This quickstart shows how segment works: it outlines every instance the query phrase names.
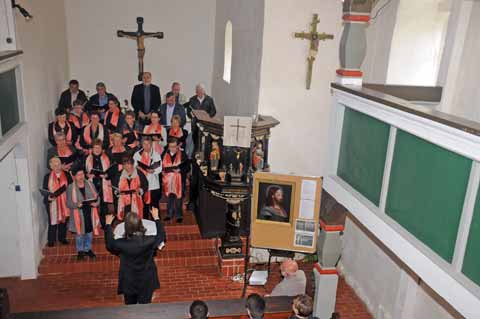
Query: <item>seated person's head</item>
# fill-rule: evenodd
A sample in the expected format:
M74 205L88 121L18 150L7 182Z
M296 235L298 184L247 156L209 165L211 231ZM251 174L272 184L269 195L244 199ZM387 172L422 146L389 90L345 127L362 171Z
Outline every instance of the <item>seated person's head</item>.
M208 307L206 303L200 300L195 300L190 306L189 310L190 318L195 319L204 319L208 318Z
M166 95L166 103L169 105L174 105L176 101L176 98L173 92L168 92Z
M110 111L112 112L120 109L120 101L119 103L118 99L112 97L108 99L108 106Z
M66 135L64 133L60 132L59 132L55 135L54 139L57 146L58 147L62 147L66 146Z
M98 112L95 111L91 113L90 118L92 124L97 125L99 124L100 120L100 116Z
M62 166L61 161L59 157L53 156L49 161L49 166L51 170L57 173L60 173L62 170Z
M157 111L152 111L151 114L151 119L150 117L151 122L153 125L157 125L160 121L160 113Z
M282 276L287 277L295 274L298 270L298 265L296 261L291 259L287 259L282 263L280 268L281 270Z
M168 143L168 148L171 154L172 153L176 153L178 149L178 139L174 137L169 137L167 141Z
M60 107L55 110L56 121L63 124L64 123L66 122L67 118L67 111L63 108Z
M92 143L92 150L93 154L97 156L102 154L103 150L103 141L99 139L95 139Z
M142 138L142 147L145 152L149 153L151 151L152 147L152 138L147 136L146 136Z
M128 174L132 174L134 169L134 161L132 157L130 156L125 156L122 160L123 167L127 172Z
M83 165L77 164L72 169L72 174L75 181L76 182L81 184L84 183L85 179L85 174L84 170Z
M126 215L125 222L125 238L130 238L134 236L142 236L145 234L146 230L143 225L142 220L137 213L131 212L130 212Z
M72 104L72 109L75 114L80 115L82 113L83 109L84 101L80 100L81 99L76 99Z
M259 295L255 293L248 295L246 302L246 306L248 316L250 317L248 318L257 319L263 318L265 310L266 304L264 299Z
M122 134L118 133L114 133L111 135L112 145L115 147L120 147L124 145L123 138Z
M175 128L179 128L181 123L181 119L180 116L176 115L173 115L171 119L171 127Z
M134 112L129 110L125 114L125 119L128 124L128 125L133 126L133 125L135 121L135 114Z
M307 318L312 314L313 310L313 301L311 297L307 295L300 295L296 297L295 297L292 304L292 309L296 316L299 317L303 318Z

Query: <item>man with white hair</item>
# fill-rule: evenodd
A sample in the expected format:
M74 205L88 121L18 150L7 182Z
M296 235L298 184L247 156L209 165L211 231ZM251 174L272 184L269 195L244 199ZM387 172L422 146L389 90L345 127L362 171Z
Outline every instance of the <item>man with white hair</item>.
M303 271L298 269L298 265L296 261L291 259L287 259L282 263L280 268L282 275L284 279L279 283L275 286L270 295L271 296L295 296L305 294L306 286L306 277Z
M202 84L197 84L196 87L196 95L190 98L188 105L189 106L191 110L203 110L207 112L210 116L210 117L214 117L216 113L216 109L213 98L207 95L205 90L205 86Z

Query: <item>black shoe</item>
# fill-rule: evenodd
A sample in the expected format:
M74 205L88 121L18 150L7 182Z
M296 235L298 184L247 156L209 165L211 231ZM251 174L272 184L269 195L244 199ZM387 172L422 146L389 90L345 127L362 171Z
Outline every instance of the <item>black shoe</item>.
M68 245L69 243L66 239L65 240L61 240L60 243L63 245Z
M55 243L53 242L48 242L47 245L49 247L54 247Z
M77 261L79 261L84 260L85 256L85 253L83 252L78 252L77 257Z
M183 218L181 217L179 218L177 218L176 221L178 223L182 223L183 222Z
M171 219L172 218L168 216L164 218L163 221L170 221Z
M96 259L96 255L95 254L92 250L90 250L86 252L86 254L89 258L94 259Z

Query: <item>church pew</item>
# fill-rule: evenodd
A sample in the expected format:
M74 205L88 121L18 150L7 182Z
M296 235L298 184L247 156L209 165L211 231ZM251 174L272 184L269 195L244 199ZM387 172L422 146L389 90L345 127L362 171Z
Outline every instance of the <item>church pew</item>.
M183 318L188 318L188 310L191 302L176 302L174 303L166 303L143 305L125 306L81 309L58 311L38 312L11 314L9 318L14 319L68 319L72 318L79 319L107 319L111 318L134 319L160 319ZM233 299L231 300L212 300L206 301L209 308L210 318L226 319L229 318L247 318L244 299ZM277 319L284 318L288 318L291 313L291 309L292 297L267 297L266 302L267 306L265 318Z

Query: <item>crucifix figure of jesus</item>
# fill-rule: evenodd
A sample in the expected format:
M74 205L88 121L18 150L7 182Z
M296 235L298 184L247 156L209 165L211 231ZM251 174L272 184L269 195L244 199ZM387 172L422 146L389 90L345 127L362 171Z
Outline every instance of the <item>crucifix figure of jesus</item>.
M164 32L145 32L143 29L143 25L144 21L143 17L137 17L136 21L138 26L137 31L129 32L121 30L117 30L117 37L125 37L131 39L135 39L137 43L137 49L138 63L139 71L138 80L141 81L144 70L144 63L145 47L144 40L147 38L151 38L164 39Z
M244 126L240 125L240 121L241 120L237 119L237 124L235 125L231 125L232 128L236 128L236 140L238 143L239 139L239 129L242 128L246 128L246 126Z
M308 65L307 76L307 81L306 88L310 90L313 65L316 58L317 52L318 54L319 41L323 41L329 39L333 39L334 37L333 35L324 33L317 33L317 26L320 21L318 18L318 14L313 14L313 20L311 24L311 29L310 33L302 32L297 32L294 34L295 38L305 39L310 40L310 47L309 54L307 58Z

